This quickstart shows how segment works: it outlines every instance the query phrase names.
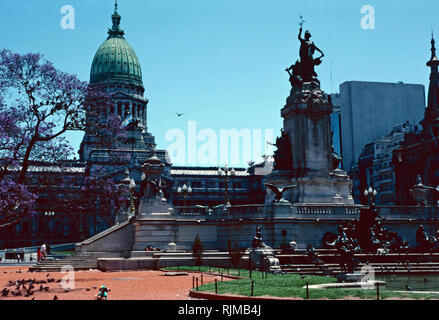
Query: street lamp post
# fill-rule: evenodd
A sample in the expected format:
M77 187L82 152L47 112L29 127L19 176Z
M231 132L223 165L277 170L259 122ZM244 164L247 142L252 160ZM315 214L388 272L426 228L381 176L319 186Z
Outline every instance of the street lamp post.
M129 187L130 191L130 202L129 206L130 216L134 216L136 215L136 211L135 200L136 200L135 193L136 182L132 179L130 179L130 183Z
M370 207L375 207L375 203L374 202L375 200L377 195L377 191L371 187L368 187L370 188L364 190L364 194L367 199L368 203Z
M177 191L179 194L183 193L184 199L183 207L184 206L185 208L186 204L186 198L188 194L192 193L192 189L191 186L187 187L185 183L181 188L180 185L177 189Z
M48 245L50 245L52 229L52 218L55 214L55 212L51 211L47 212L44 212L44 215L49 218L49 223L48 228L49 226L47 241L48 241Z
M225 165L224 169L218 168L217 172L220 178L224 178L225 186L225 205L230 206L230 203L228 191L228 185L229 179L233 178L236 174L235 170L233 168L229 169L227 165Z

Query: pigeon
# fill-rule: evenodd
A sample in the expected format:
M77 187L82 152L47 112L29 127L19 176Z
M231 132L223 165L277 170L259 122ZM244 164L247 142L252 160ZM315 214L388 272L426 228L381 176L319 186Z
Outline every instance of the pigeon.
M55 295L53 299L54 300L58 300L58 297Z
M40 284L39 291L43 291L44 288L42 284L41 286Z
M14 292L14 295L17 296L22 296L22 291L20 290L16 291L18 292Z
M47 277L51 276L50 275L49 272L46 276Z
M35 297L34 297L30 300L35 300Z
M409 286L406 284L405 287L407 291L413 291L413 289Z
M90 288L87 288L86 291L90 291Z
M1 293L3 297L4 296L7 296L9 293L9 289L5 288L4 288Z
M47 286L43 288L45 289L44 290L47 292L49 291L49 287Z
M267 183L265 183L265 187L266 186L271 190L272 190L275 195L275 198L273 202L279 202L284 199L282 197L282 196L284 192L288 190L296 187L296 185L291 185L280 188L277 186L273 184Z

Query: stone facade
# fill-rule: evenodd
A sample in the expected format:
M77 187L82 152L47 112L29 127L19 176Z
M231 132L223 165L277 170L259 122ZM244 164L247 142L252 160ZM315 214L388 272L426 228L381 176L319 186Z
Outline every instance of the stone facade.
M421 123L423 129L418 132L410 133L406 134L404 140L399 148L393 151L393 164L395 168L397 203L403 205L417 204L410 194L410 190L417 181L417 176L420 175L422 181L425 185L435 187L439 185L439 146L438 142L439 134L439 73L438 71L439 61L436 55L435 41L432 37L431 44L431 59L426 63L430 70L430 80L428 94L428 103Z
M358 164L353 169L358 171L357 174L359 184L355 184L355 189L353 193L354 199L357 203L366 203L363 194L364 190L370 187L377 190L378 194L375 203L378 204L389 205L396 204L395 175L395 170L393 164L393 151L400 147L407 133L414 133L415 127L408 122L397 126L388 135L375 140L365 146L358 160Z

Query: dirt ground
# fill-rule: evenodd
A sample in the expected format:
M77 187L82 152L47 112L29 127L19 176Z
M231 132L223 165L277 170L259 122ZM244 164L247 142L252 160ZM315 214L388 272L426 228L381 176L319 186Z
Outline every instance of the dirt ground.
M0 295L0 300L53 300L55 296L60 300L93 300L100 286L104 285L111 290L108 294L109 300L188 300L193 299L188 296L189 291L192 287L192 276L200 277L199 273L189 273L189 275L165 276L165 272L159 271L133 271L111 272L101 272L97 270L83 271L74 271L74 288L67 292L63 288L62 284L68 285L70 283L66 280L62 281L68 274L59 272L29 272L27 267L0 267L0 291L5 288L17 292L15 285L8 287L9 281L31 280L44 281L48 283L42 283L34 284L33 294L28 297L24 297L26 291L21 286L22 296L14 296L10 293L6 296ZM215 276L203 275L203 282L209 282L214 281ZM25 283L26 289L30 286ZM49 287L47 292L44 287ZM54 279L49 283L48 279ZM40 292L40 286L44 289Z

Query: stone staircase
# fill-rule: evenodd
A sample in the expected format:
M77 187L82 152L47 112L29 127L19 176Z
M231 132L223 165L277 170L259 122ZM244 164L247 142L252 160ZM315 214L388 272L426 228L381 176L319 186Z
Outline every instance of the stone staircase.
M374 271L376 275L406 275L439 273L439 254L433 253L410 253L408 254L389 254L385 255L357 254L355 256L360 262L355 271L359 271L363 267L367 265L373 267ZM296 273L304 275L324 275L335 276L342 272L341 266L338 262L339 258L337 254L333 252L327 252L323 251L317 256L322 262L317 264L311 262L305 253L285 255L280 254L276 256L280 261L281 267L283 272L292 273Z
M97 269L97 262L96 257L92 254L84 253L80 253L82 254L77 254L70 256L66 258L60 259L47 260L38 262L36 265L30 267L28 271L35 272L42 272L53 271L51 272L60 271L63 267L70 266L76 270L80 270Z

